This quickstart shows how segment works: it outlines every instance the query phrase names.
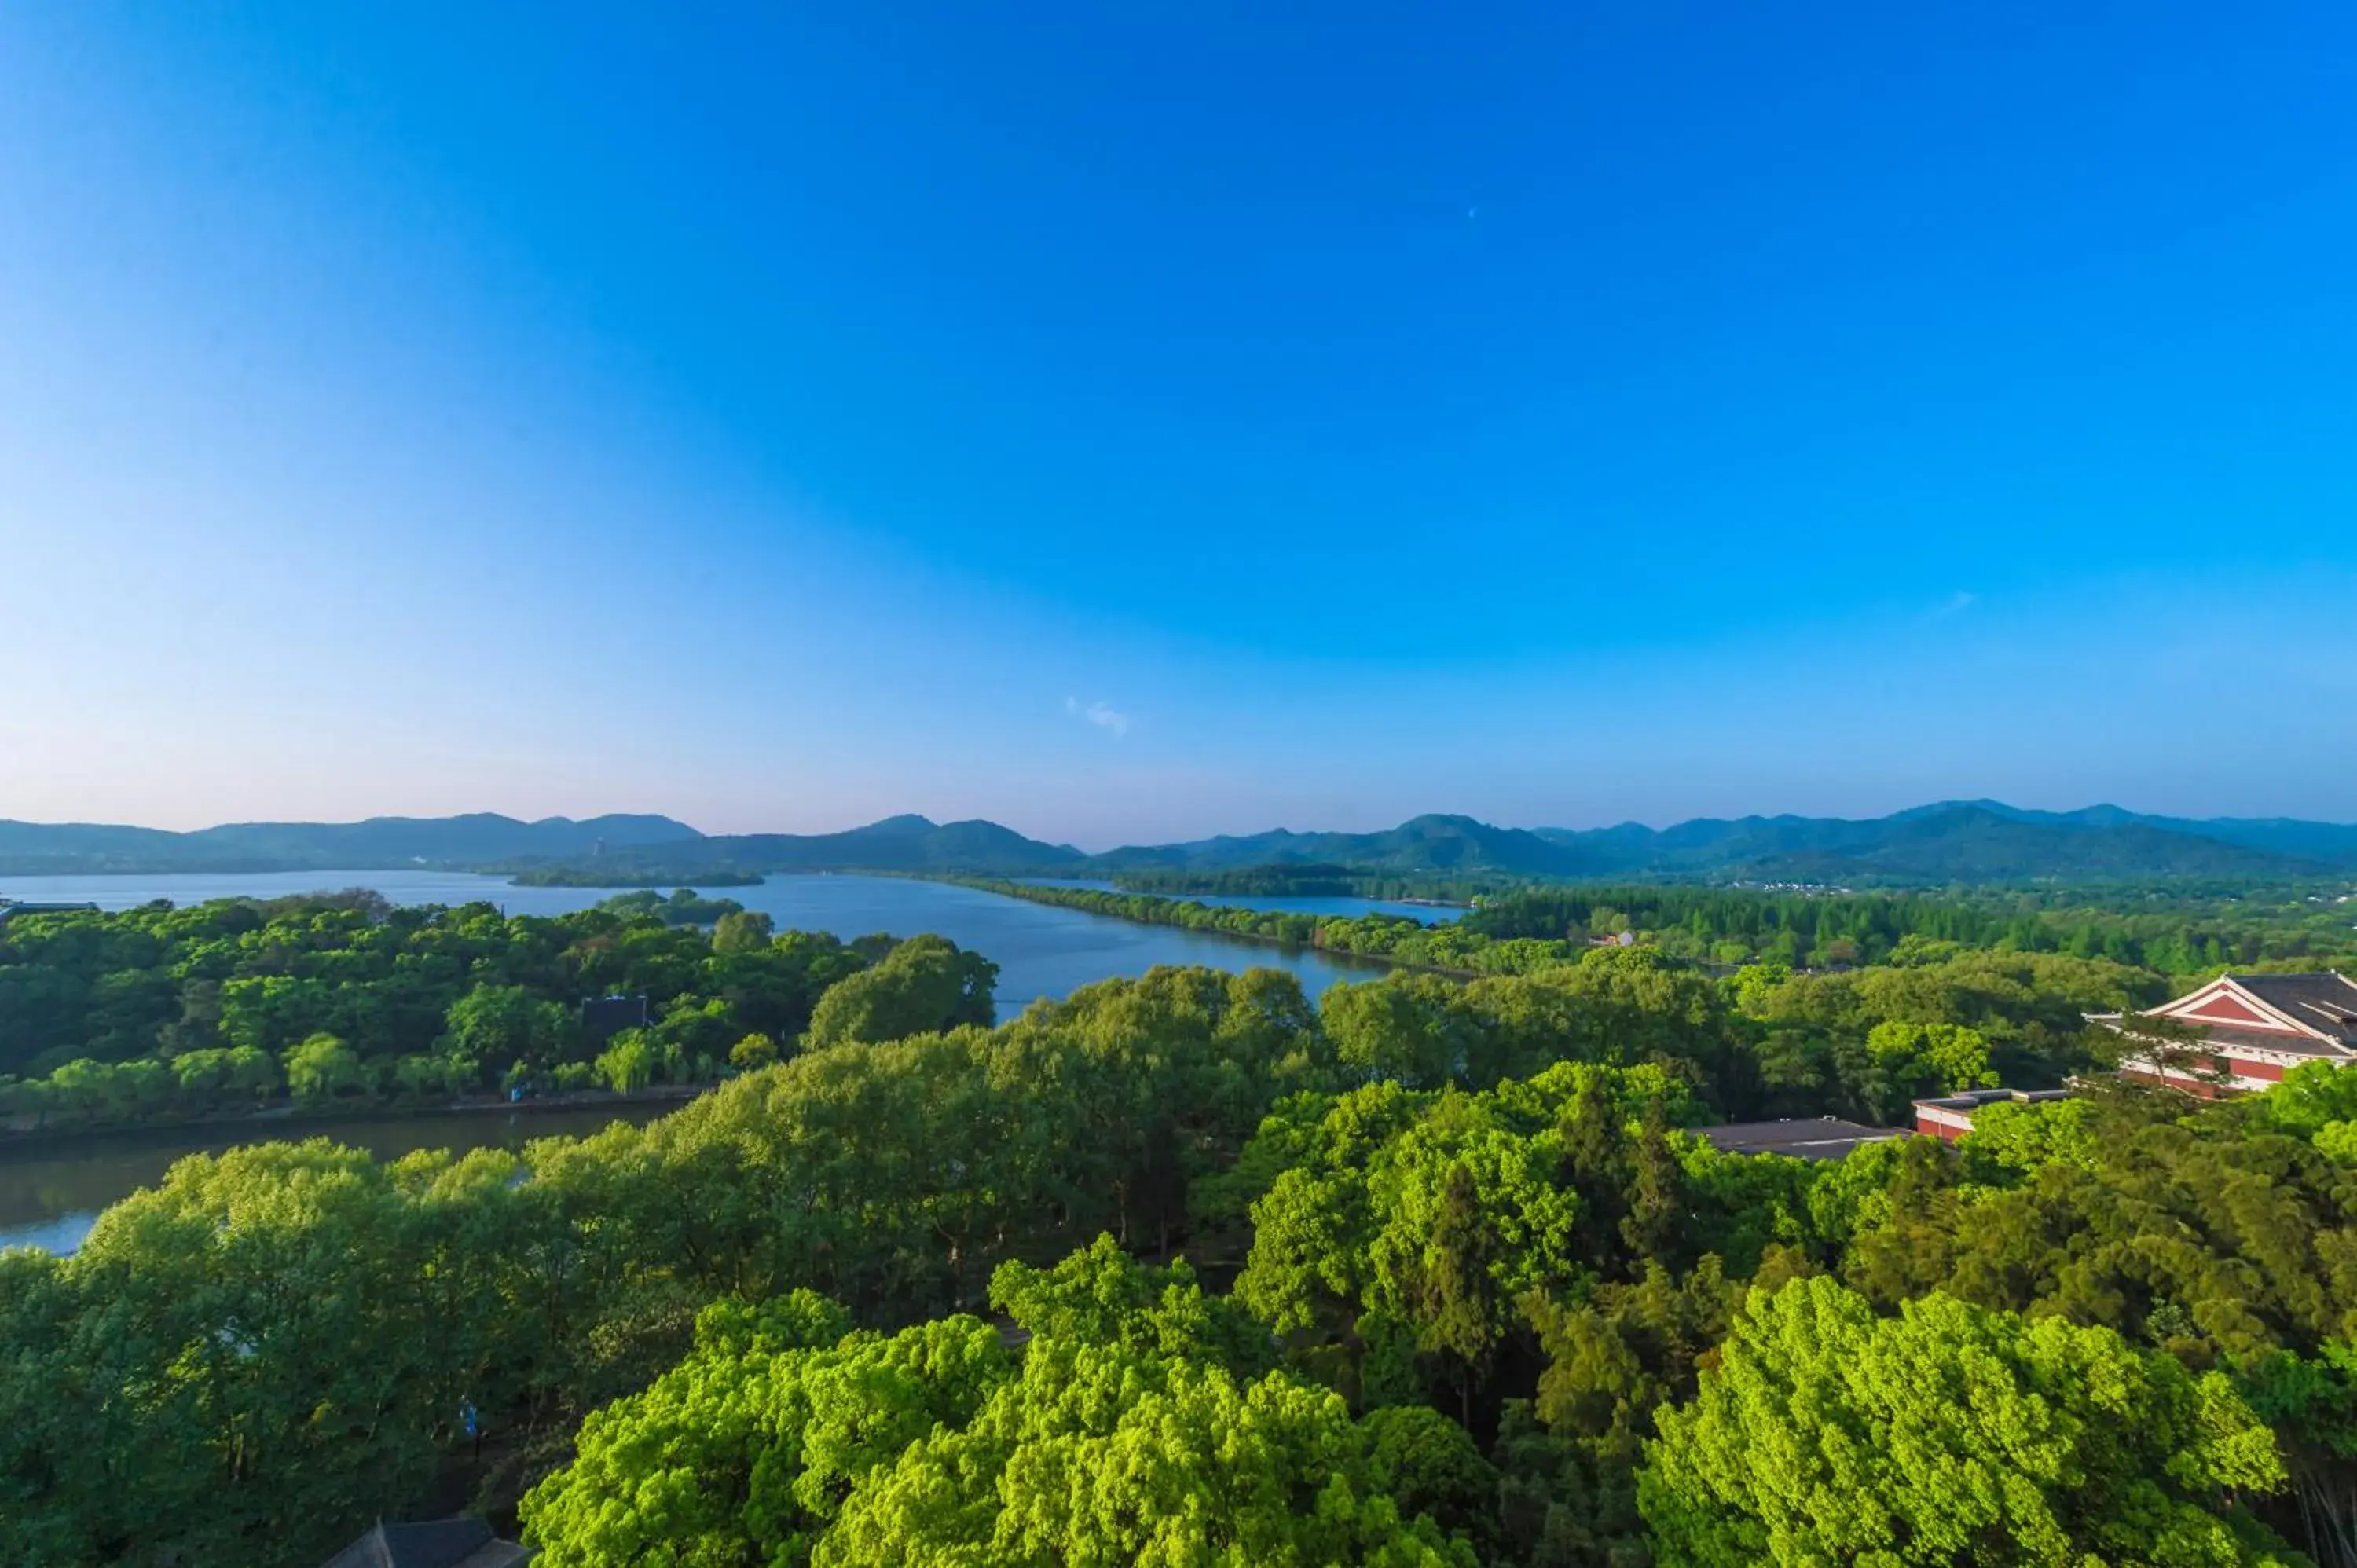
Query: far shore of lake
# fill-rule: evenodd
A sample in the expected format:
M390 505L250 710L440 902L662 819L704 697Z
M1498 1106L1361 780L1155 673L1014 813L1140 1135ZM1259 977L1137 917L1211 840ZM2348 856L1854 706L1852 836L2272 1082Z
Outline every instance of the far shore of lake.
M285 1129L289 1136L301 1136L305 1128L346 1123L358 1120L393 1122L452 1114L555 1112L653 1104L683 1104L716 1086L709 1084L654 1085L627 1093L598 1090L585 1090L529 1096L520 1101L491 1093L431 1101L356 1098L320 1104L278 1103L245 1112L213 1112L192 1116L159 1115L111 1121L27 1125L21 1120L0 1122L0 1155L17 1150L38 1151L59 1144L83 1144L118 1135L134 1137L160 1132L247 1131Z

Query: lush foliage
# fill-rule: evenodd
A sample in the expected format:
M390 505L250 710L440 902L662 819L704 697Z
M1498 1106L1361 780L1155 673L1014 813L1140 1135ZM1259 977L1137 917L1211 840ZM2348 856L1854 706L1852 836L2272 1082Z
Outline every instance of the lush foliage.
M686 893L623 895L599 908L553 918L503 918L489 906L392 908L371 893L26 917L0 925L0 1112L29 1126L223 1112L286 1096L322 1103L380 1094L429 1100L514 1086L640 1088L651 1080L706 1081L720 1076L748 1036L790 1052L831 986L884 959L866 994L889 1013L894 1036L988 1019L992 966L934 938L895 953L891 939L771 933L768 918ZM583 1004L616 993L644 1000L646 1025L617 1042ZM915 972L947 961L957 970L957 994L943 997Z
M1359 892L1362 875L1348 865L1309 862L1200 871L1160 869L1119 872L1110 879L1123 891L1161 895L1206 894L1219 896L1351 896Z
M983 1305L993 1269L1013 1256L1051 1261L1102 1232L1153 1242L1182 1227L1189 1182L1231 1164L1271 1102L1334 1081L1315 1015L1288 975L1163 970L1141 981L1103 982L1002 1026L814 1050L726 1084L663 1121L510 1154L420 1155L387 1165L323 1143L257 1145L182 1162L164 1186L110 1208L75 1257L7 1253L0 1266L0 1562L316 1561L371 1516L413 1508L457 1443L460 1404L471 1402L496 1436L486 1484L540 1470L582 1412L643 1386L678 1354L705 1304L819 1290L876 1326Z
M1799 893L1670 886L1538 887L1486 896L1459 919L1428 926L1398 915L1308 916L1160 896L1182 891L1275 895L1310 891L1379 896L1395 889L1362 880L1346 886L1324 866L1314 890L1289 883L1291 866L1228 874L1130 873L1119 878L1125 891L980 879L971 884L997 893L1131 920L1321 949L1394 963L1470 974L1522 973L1576 961L1591 946L1624 939L1719 972L1758 962L1819 970L1941 963L1974 950L2098 961L2174 977L2212 973L2227 968L2357 969L2357 928L2345 897L2291 885L2265 897L2206 897L2181 891L2120 889L2103 897L1958 891L1913 894ZM1435 885L1421 887L1429 896L1448 896Z
M1838 1113L1877 1122L1904 1116L1910 1099L1997 1080L2024 1087L2050 1086L2098 1061L2109 1037L2088 1028L2085 1013L2147 1004L2160 995L2157 977L2105 962L2050 955L1968 952L1940 963L1810 974L1759 964L1716 982L1644 947L1588 949L1577 961L1464 983L1413 971L1329 990L1323 1002L1323 1027L1346 1069L1412 1088L1485 1088L1505 1079L1529 1077L1556 1061L1660 1065L1693 1088L1708 1109L1731 1119Z
M1168 896L1207 895L1232 897L1354 897L1374 899L1412 900L1462 906L1473 898L1521 885L1523 878L1483 875L1467 877L1436 873L1382 873L1344 865L1311 862L1284 862L1253 866L1216 870L1137 869L1114 872L1108 879L1122 891Z
M792 945L749 921L705 936L608 914L612 937L678 963L677 1027L748 1070L667 1118L582 1141L382 1163L317 1142L197 1158L107 1214L77 1256L0 1259L0 1561L313 1563L369 1521L466 1488L566 1563L1483 1563L1513 1568L1739 1563L2357 1563L2357 1076L2303 1069L2266 1097L2215 1104L2129 1086L1994 1111L1962 1144L1894 1140L1827 1163L1722 1155L1691 1129L1727 1115L1858 1112L1927 1085L2059 1076L2090 1063L2083 1011L2148 1000L2158 977L2102 959L1994 950L1819 975L1762 962L1717 980L1643 945L1468 983L1411 971L1329 992L1321 1016L1286 975L1169 970L1089 987L991 1029L972 1020L987 966L935 940L851 962L808 1014L819 1045L768 1067L702 969ZM442 1004L438 1030L533 1039L549 995L514 971ZM304 1033L304 1070L328 1081L367 1053ZM650 1070L637 1040L615 1036L611 1078Z
M1461 1476L1486 1468L1467 1436L1443 1419L1415 1432L1392 1420L1354 1421L1339 1395L1276 1369L1268 1335L1200 1286L1186 1269L1145 1270L1103 1240L1049 1272L1005 1264L992 1291L1014 1328L1007 1335L971 1316L944 1317L890 1336L851 1331L841 1311L804 1293L756 1311L723 1303L700 1319L695 1352L648 1389L589 1418L575 1461L524 1500L523 1516L551 1568L681 1559L692 1541L695 1561L889 1565L905 1562L1475 1564L1474 1553L1432 1514L1462 1522Z
M961 952L953 944L937 936L923 936L899 945L872 969L845 979L827 991L812 1015L808 1041L816 1047L850 1042L878 1043L963 1025L988 1025L992 1020L996 966L978 955Z
M1664 886L1529 889L1489 898L1462 923L1491 940L1580 940L1596 933L1632 929L1678 957L1728 965L1770 961L1798 968L1936 961L1973 948L2104 960L2174 976L2212 972L2229 966L2316 969L2357 966L2357 933L2351 903L2339 892L2289 885L2268 895L2239 887L2233 896L2206 896L2179 889L2118 889L2104 897L2029 893L1810 894Z
M2135 1349L2112 1330L1980 1309L1939 1294L1904 1305L1896 1317L1878 1317L1863 1299L1821 1275L1754 1298L1688 1409L1664 1412L1640 1483L1640 1502L1663 1563L1731 1568L1769 1562L2237 1564L2285 1562L2280 1549L2216 1513L2217 1500L2235 1491L2279 1491L2287 1478L2273 1436L2221 1372L2194 1376L2166 1354Z

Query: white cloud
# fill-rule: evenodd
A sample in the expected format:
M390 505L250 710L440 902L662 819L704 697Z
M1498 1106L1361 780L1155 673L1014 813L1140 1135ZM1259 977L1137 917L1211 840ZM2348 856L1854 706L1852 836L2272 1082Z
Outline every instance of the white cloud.
M1932 613L1935 618L1954 616L1971 608L1978 602L1978 596L1973 592L1958 589L1933 609Z
M1101 699L1083 705L1076 698L1067 697L1064 709L1068 714L1107 731L1116 737L1126 736L1131 720L1128 715L1114 709Z

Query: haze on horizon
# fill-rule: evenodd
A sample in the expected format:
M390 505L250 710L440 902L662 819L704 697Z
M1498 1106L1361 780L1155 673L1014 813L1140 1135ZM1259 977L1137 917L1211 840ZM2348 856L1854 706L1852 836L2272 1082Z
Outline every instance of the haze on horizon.
M1783 812L1865 816L1953 797L2175 813L2357 819L2357 644L2340 628L2356 585L2357 15L2337 7L1796 7L1760 15L1329 7L1150 16L1085 7L736 10L683 19L593 5L552 22L434 5L371 15L91 5L0 11L0 816L190 828L225 821L663 811L708 832L823 832L910 811L1095 846L1289 827L1368 830L1432 810L1527 827Z

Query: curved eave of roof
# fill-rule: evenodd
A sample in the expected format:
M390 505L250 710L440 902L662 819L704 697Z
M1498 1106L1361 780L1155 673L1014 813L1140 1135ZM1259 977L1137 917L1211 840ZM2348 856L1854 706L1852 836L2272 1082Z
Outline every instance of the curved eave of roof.
M2343 1059L2354 1054L2344 1043L2305 1036L2212 1026L2205 1030L2202 1043L2239 1051L2325 1059Z

